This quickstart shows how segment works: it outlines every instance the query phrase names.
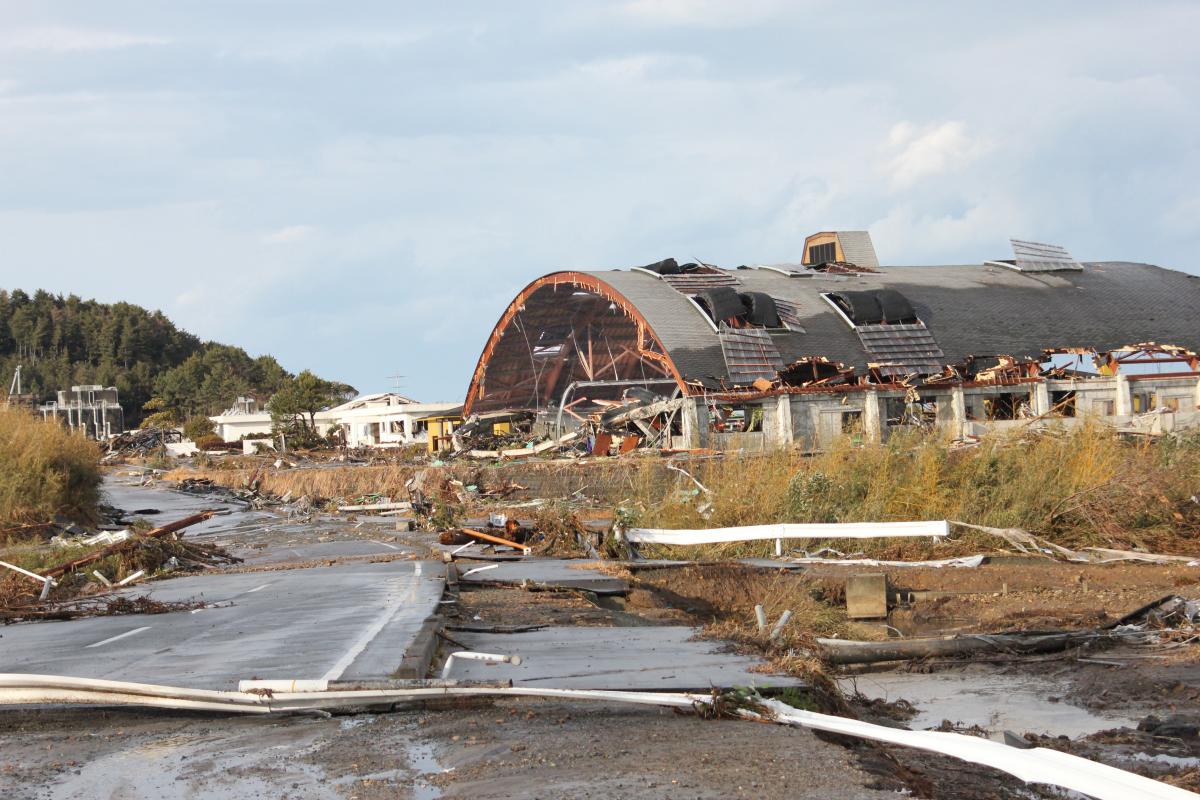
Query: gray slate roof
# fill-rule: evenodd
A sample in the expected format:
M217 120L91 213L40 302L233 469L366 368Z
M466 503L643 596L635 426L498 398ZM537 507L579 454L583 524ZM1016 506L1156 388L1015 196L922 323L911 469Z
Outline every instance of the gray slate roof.
M837 235L845 261L860 267L871 269L878 269L880 265L868 231L839 231Z
M1148 340L1200 350L1200 277L1137 262L1085 263L1083 272L1023 273L1002 267L981 265L880 267L881 273L845 276L811 273L793 278L768 269L743 269L726 271L740 281L740 291L761 291L794 304L805 332L774 331L770 334L786 364L806 356L823 356L865 370L869 358L856 334L820 295L825 292L895 288L907 297L945 352L944 363L956 363L971 355L1039 356L1043 348L1090 347L1103 351ZM684 296L660 278L642 271L591 271L637 307L663 343L684 378L713 385L728 378L720 340L707 318Z

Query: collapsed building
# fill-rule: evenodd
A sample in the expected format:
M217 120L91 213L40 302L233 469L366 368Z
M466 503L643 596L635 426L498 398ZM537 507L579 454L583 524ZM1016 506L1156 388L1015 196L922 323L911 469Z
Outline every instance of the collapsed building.
M528 284L508 306L488 339L469 385L464 411L469 422L527 420L539 433L557 437L580 425L611 429L614 418L641 444L669 448L761 449L795 443L818 450L846 431L879 442L901 427L938 426L961 438L1046 417L1074 424L1091 416L1120 428L1154 433L1200 422L1200 324L1200 277L1139 262L1078 262L1062 247L1012 240L1014 258L951 266L880 266L866 231L817 233L806 240L801 263L722 268L670 259L626 270L553 272Z
M91 439L102 440L108 439L124 431L124 418L116 387L105 387L101 385L80 385L56 392L56 399L38 406L38 410L44 419L57 421Z

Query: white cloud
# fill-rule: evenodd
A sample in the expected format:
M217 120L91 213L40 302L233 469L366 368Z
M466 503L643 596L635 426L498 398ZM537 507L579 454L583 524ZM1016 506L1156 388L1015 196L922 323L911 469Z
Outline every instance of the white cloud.
M281 228L271 233L264 235L261 240L265 244L292 244L309 238L315 231L314 226L302 225L295 225Z
M699 74L706 68L706 60L697 56L688 56L650 53L624 57L594 60L578 65L578 71L587 76L603 80L616 82L641 80L672 76Z
M223 46L217 51L220 56L235 56L253 60L273 61L281 63L293 63L316 57L320 57L339 50L355 50L382 51L407 47L432 37L437 32L432 28L402 28L398 29L360 30L322 30L314 32L286 32L263 35L256 33L252 39L234 42Z
M888 136L888 149L898 151L885 166L893 188L907 188L925 178L962 169L990 150L991 146L986 140L974 138L968 135L965 123L958 121L949 121L936 125L928 126L919 132L913 124L906 121L894 125Z
M631 0L620 7L620 15L643 24L658 26L676 26L710 28L749 26L760 23L789 8L793 4L779 0L742 0L736 3L725 0Z
M0 33L0 51L41 51L59 53L112 50L131 47L163 45L170 43L171 39L155 36L149 36L115 31L62 27L19 28Z

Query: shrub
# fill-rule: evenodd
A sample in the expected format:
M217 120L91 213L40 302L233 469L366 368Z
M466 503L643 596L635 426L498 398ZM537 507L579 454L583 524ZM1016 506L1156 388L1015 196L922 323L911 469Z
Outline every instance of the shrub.
M99 450L95 444L53 422L44 421L22 410L0 408L0 528L51 521L57 513L81 522L94 521L100 496L101 475L98 464Z
M185 437L199 444L200 440L206 437L212 437L215 433L215 425L208 417L202 416L192 416L183 424L183 433Z

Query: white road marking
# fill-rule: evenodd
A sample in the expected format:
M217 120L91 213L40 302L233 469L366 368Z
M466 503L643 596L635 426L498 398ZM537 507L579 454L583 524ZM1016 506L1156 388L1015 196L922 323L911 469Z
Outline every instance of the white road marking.
M393 618L402 606L414 600L419 583L413 579L405 596L390 603L343 656L320 679L328 681L337 680L370 643ZM421 573L421 562L415 562L415 576L419 577Z
M395 550L399 550L400 548L394 545L384 542L376 540L369 540L373 543Z
M254 593L266 588L272 584L270 583L266 583L246 591L244 594Z
M85 648L92 648L102 646L114 642L150 629L153 626L144 626L126 632L110 638L85 646Z

